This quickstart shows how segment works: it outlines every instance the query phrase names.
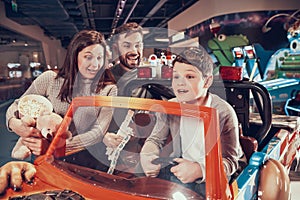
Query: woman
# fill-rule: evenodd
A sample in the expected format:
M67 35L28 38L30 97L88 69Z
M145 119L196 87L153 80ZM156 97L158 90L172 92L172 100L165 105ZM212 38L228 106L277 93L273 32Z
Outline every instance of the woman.
M106 68L108 65L106 57L107 56L106 43L102 34L96 31L88 30L83 30L74 36L68 47L64 63L58 73L51 71L46 71L36 79L22 96L30 94L36 94L44 96L53 104L54 112L62 116L64 116L73 98L79 96L92 96L96 95L107 96L116 96L117 90L113 76L110 71ZM66 152L76 151L102 141L112 117L112 109L106 108L85 107L79 109L74 113L73 122L68 129L72 134L71 138L67 139L66 144ZM44 154L49 144L49 142L41 138L40 133L35 127L35 119L20 119L17 113L18 99L8 108L6 115L7 125L10 130L22 137L22 143L28 147L35 156Z

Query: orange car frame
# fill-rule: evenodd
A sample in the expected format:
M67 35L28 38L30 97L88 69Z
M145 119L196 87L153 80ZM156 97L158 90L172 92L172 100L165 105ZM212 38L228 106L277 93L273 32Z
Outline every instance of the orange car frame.
M85 107L89 106L102 107L122 108L142 110L156 112L162 112L169 114L199 118L203 120L205 133L206 161L206 199L231 199L234 186L229 186L228 181L223 166L222 161L220 141L220 132L218 124L218 116L217 111L213 108L170 102L159 100L154 100L138 98L120 97L96 96L91 96L87 97L77 97L73 99L61 124L45 155L38 157L34 162L37 171L33 185L23 184L22 192L15 192L11 189L7 189L6 197L20 195L26 195L41 192L48 190L67 189L78 193L88 199L96 199L100 196L106 199L156 199L156 195L144 195L125 193L85 182L65 172L54 164L55 157L61 156L57 147L61 146L62 142L65 142L63 135L67 130L72 120L73 114L78 107ZM159 178L152 178L144 177L149 183ZM115 175L102 174L102 176L113 176ZM195 198L193 195L186 198Z

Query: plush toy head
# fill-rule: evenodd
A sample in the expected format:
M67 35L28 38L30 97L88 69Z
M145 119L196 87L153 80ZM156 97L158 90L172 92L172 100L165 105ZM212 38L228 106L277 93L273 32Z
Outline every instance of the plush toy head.
M42 113L41 115L37 117L36 124L36 128L41 131L41 134L46 138L49 140L51 140L54 136L54 134L57 130L63 119L61 116L55 113Z

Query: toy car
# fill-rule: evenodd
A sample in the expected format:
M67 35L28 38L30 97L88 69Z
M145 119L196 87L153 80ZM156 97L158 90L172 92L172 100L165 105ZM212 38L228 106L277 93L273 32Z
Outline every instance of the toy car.
M266 89L257 83L247 81L233 82L217 82L210 92L223 90L224 98L231 99L231 103L236 111L242 124L242 132L240 140L248 159L249 163L233 180L227 180L223 167L220 144L217 111L213 108L169 102L162 100L122 97L80 97L74 98L55 137L46 154L37 158L34 163L37 171L33 185L23 184L23 191L17 192L9 189L4 197L19 199L36 195L44 197L48 195L54 198L60 195L67 197L72 196L76 199L195 199L205 199L196 193L178 184L157 178L139 177L129 173L110 174L61 161L55 152L63 140L62 134L66 131L74 113L78 107L95 106L122 108L146 111L151 113L160 112L168 114L200 118L204 121L206 156L206 199L244 199L248 200L257 198L264 199L290 199L290 191L288 171L299 147L299 124L292 127L283 125L277 126L272 125L271 100ZM258 111L258 118L262 118L262 122L252 121L249 117L249 91L252 91ZM146 80L141 81L137 80L129 86L134 87L142 83L148 85ZM131 91L127 87L124 91ZM152 84L154 80L148 80Z

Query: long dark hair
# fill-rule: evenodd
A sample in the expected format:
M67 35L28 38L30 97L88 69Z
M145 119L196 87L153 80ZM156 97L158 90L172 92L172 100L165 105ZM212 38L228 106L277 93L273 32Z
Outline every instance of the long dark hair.
M65 59L63 64L58 73L56 78L64 78L64 81L59 93L58 96L62 101L71 102L72 100L72 95L73 91L76 86L76 82L75 81L79 71L78 66L78 55L80 51L89 46L96 44L100 44L104 49L104 64L99 71L94 79L93 84L92 82L91 92L95 92L97 93L103 88L107 85L115 83L115 80L110 70L104 68L108 67L107 54L107 46L103 35L99 32L92 30L82 30L75 35L69 45L67 50Z

